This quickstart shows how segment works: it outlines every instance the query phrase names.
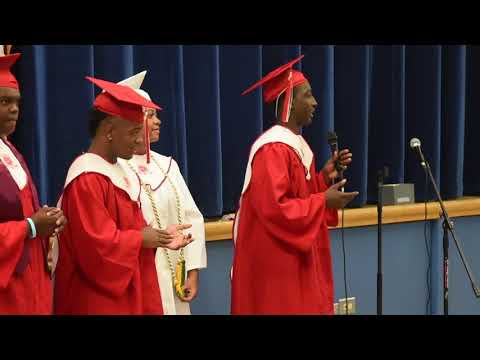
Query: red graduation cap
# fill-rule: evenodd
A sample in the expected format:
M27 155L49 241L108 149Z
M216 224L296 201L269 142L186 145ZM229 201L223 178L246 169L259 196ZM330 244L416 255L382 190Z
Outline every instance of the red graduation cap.
M276 99L284 92L286 92L282 116L282 122L287 123L291 105L292 91L294 87L307 81L304 75L299 71L293 69L292 66L301 60L305 56L301 54L301 56L283 65L269 73L269 74L243 92L242 95L246 94L261 86L264 88L263 95L265 103L269 103Z
M104 90L104 92L100 93L96 98L93 105L96 109L103 112L114 116L118 116L123 119L141 123L144 122L144 107L161 110L159 106L143 97L130 87L121 85L87 76L86 79L90 81Z
M19 53L4 56L0 56L0 87L6 87L15 89L19 90L19 86L17 80L14 75L10 71L10 69L13 65L18 59L22 55Z

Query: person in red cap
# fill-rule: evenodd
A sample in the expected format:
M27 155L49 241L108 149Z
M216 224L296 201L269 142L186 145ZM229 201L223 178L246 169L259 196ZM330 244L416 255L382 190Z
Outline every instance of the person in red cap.
M163 314L163 310L155 265L155 251L159 246L175 250L186 246L193 240L191 236L181 233L192 225L173 225L164 230L158 230L146 225L139 202L141 189L139 180L134 174L128 173L118 164L117 159L131 159L136 147L143 142L144 108L161 109L157 105L139 95L131 88L106 81L87 77L92 82L104 90L97 96L93 105L90 132L93 140L88 152L76 158L69 169L59 204L70 220L58 242L53 262L55 271L54 300L55 314Z
M47 260L49 246L48 240L63 229L66 220L61 210L53 207L40 207L36 188L26 163L22 156L8 139L15 130L19 115L20 90L18 82L10 70L11 66L19 59L20 53L3 56L4 45L0 45L0 189L0 314L45 315L52 313L52 287Z
M291 68L303 55L270 73L243 93L242 96L263 85L265 103L275 102L275 113L280 122L262 134L252 145L246 171L239 209L236 215L233 229L234 255L232 270L231 314L333 314L333 279L328 226L336 226L338 221L338 209L343 207L356 196L358 192L346 193L338 190L346 181L331 185L338 176L336 162L345 169L352 160L352 154L347 150L343 150L332 157L320 172L316 174L314 154L301 134L301 129L311 123L317 104L308 81L302 73Z

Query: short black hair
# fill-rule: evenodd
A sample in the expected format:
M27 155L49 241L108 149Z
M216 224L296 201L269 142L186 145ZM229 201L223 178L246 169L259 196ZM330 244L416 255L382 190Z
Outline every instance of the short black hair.
M101 122L106 119L108 115L94 108L93 108L89 110L89 134L92 139L95 137L96 133Z

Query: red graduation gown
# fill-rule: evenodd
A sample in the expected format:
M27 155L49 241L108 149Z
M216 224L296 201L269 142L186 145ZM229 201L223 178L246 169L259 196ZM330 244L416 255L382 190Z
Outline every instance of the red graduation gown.
M42 246L42 241L47 241L39 237L28 239L29 228L25 219L0 222L0 314L19 315L48 315L52 313L52 285L46 266L46 255ZM33 181L27 170L27 185L20 191L7 186L2 187L1 191L18 192L18 198L24 218L31 217L35 211L35 204L38 204L38 200L34 199L36 192L32 190ZM22 273L15 271L24 250L24 246L26 241L30 242L29 261ZM16 212L13 208L17 204L11 203L12 209L2 209L2 211ZM25 169L26 163L19 157L20 162ZM1 206L8 206L5 202ZM7 171L4 167L3 171Z
M54 305L56 314L163 314L154 258L154 249L142 249L142 236L141 231L146 225L138 203L132 201L125 191L113 185L109 178L97 173L86 173L79 176L68 185L63 194L62 208L69 222L59 239L59 258L55 274Z
M315 161L310 166L311 179L307 181L305 168L297 154L288 145L281 143L269 143L260 148L253 159L252 168L252 177L248 188L242 197L241 210L233 263L231 313L236 314L333 314L333 277L328 225L335 226L338 221L338 214L336 210L326 208L324 192L327 188L321 173L315 174Z

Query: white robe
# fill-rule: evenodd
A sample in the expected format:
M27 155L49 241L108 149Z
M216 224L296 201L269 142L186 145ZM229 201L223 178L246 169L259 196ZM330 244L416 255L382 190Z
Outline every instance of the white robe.
M184 248L184 254L187 272L193 269L201 269L207 267L204 219L195 203L181 174L177 163L173 159L151 151L151 162L147 165L145 156L136 155L129 161L141 179L142 183L149 184L154 190L154 197L159 214L162 227L178 223L175 193L170 182L166 179L164 174L153 160L153 157L168 175L177 189L180 199L180 205L183 223L192 224L192 228L186 230L192 234L195 240ZM159 248L156 253L156 265L161 294L164 313L168 315L190 315L190 304L180 300L175 292L170 268L163 248ZM146 193L142 191L140 197L142 212L147 223L153 227L158 228L150 201ZM167 249L174 268L180 251L172 251ZM119 163L131 172L125 160L118 159Z

